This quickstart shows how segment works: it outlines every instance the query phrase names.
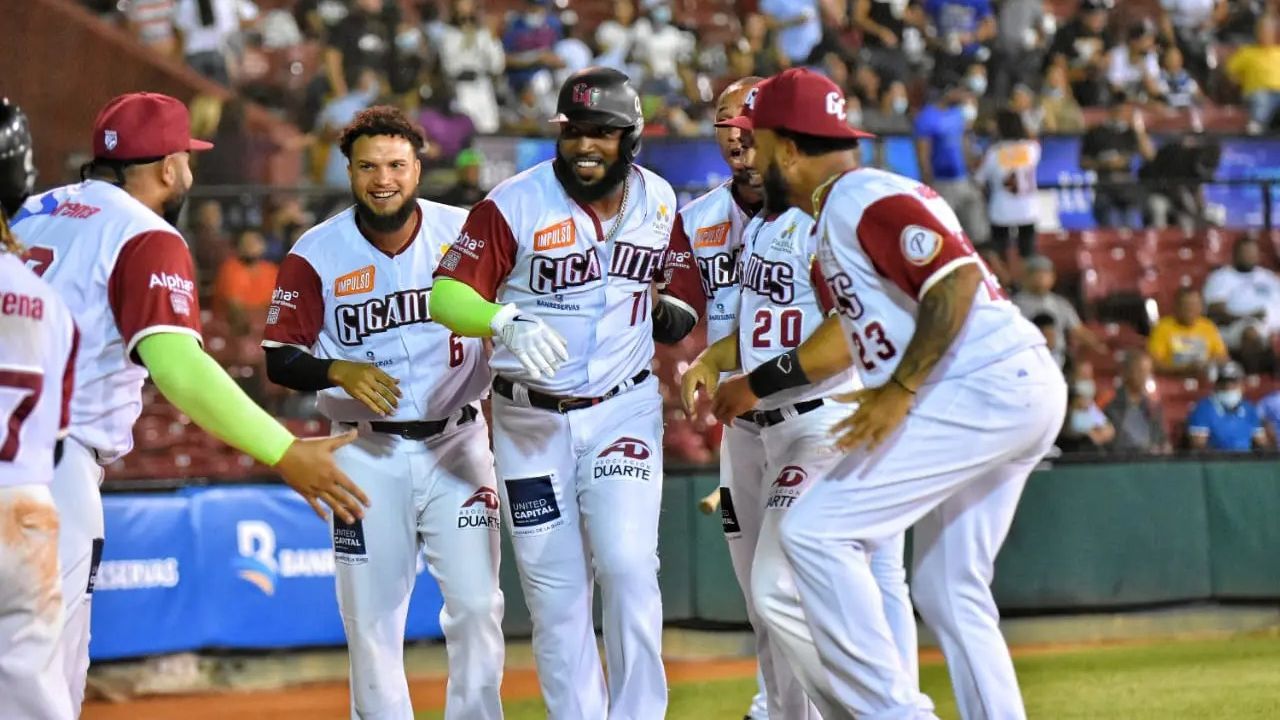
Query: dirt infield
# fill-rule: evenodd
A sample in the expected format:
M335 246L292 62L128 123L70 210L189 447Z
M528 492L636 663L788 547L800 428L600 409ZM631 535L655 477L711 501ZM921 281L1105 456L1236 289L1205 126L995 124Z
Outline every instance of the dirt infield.
M240 720L319 720L343 718L350 700L346 683L318 683L271 691L153 697L118 703L101 701L87 702L82 713L83 720L219 720L230 717ZM667 661L665 669L671 683L752 677L756 667L754 658L710 661ZM445 678L424 678L411 681L410 690L415 710L443 709L445 694ZM535 671L518 669L505 672L503 684L503 698L509 700L531 699L539 695Z

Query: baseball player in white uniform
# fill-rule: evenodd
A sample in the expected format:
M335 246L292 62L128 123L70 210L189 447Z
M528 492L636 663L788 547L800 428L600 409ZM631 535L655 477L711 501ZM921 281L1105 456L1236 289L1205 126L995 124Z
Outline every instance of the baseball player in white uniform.
M68 426L77 337L72 315L53 290L27 269L17 255L21 250L8 227L7 216L19 208L35 179L30 163L31 142L24 113L6 100L0 100L0 690L4 717L16 720L67 720L73 716L61 658L62 601L58 562L58 514L49 486L53 479L56 445Z
M732 178L683 206L677 213L672 233L681 236L674 242L690 246L700 273L707 306L706 324L707 345L735 333L740 291L738 271L743 231L750 220L760 210L763 200L762 182L751 164L751 147L737 128L726 127L715 130L722 156L732 172ZM760 523L760 513L751 507L738 510L732 482L736 464L739 477L745 472L759 473L762 469L759 429L749 423L724 426L720 449L720 509L731 561L745 596L749 596L748 574ZM737 117L747 95L761 78L747 77L730 84L717 99L717 120ZM746 717L750 720L768 720L766 684L761 680ZM748 616L756 626L754 611L748 600Z
M676 197L668 182L633 163L643 124L638 97L623 73L591 67L569 77L560 91L558 156L498 185L471 212L461 234L439 265L430 306L436 320L464 336L493 336L494 441L500 493L534 627L533 644L544 699L552 719L600 718L646 720L665 717L667 693L661 654L662 608L658 582L657 534L662 484L662 401L650 370L655 340L674 343L692 329L705 301L688 249L669 247ZM608 681L603 678L592 622L593 581L601 586ZM651 293L669 255L679 255L661 301L652 309Z
M1008 650L998 629L998 613L989 589L995 557L1010 525L1026 477L1051 446L1065 415L1066 385L1036 329L1017 312L975 252L954 213L932 189L908 178L858 166L857 133L849 127L839 87L809 70L788 70L760 84L751 118L756 146L755 163L768 187L786 192L792 203L815 214L819 262L840 313L845 339L867 387L853 394L859 409L833 428L845 457L795 502L781 524L781 543L796 579L800 599L760 608L771 630L778 631L804 609L821 664L803 663L796 671L825 718L934 718L929 700L915 689L897 648L867 556L915 525L913 589L916 607L940 639L963 719L1022 718L1025 714ZM749 376L750 395L764 398L829 377L834 332L828 340L792 350L758 366Z
M26 265L52 285L71 310L81 334L69 432L51 489L61 517L59 551L66 611L63 634L65 671L75 713L79 714L88 664L90 600L103 540L103 516L99 487L104 466L132 449L132 427L142 409L141 387L149 373L163 395L204 429L276 470L322 515L321 501L341 516L354 519L368 501L334 464L332 451L355 437L299 440L254 404L203 350L192 260L184 239L173 226L192 181L188 154L211 146L190 138L188 110L179 100L155 93L134 93L113 98L96 117L93 136L94 160L83 170L87 180L30 198L15 217L15 229L24 240Z
M403 662L405 624L420 551L425 547L429 569L441 588L445 604L440 618L450 665L445 717L460 720L489 720L503 717L499 694L504 654L502 631L503 598L498 583L500 525L488 431L477 405L489 382L483 341L458 336L433 321L427 309L434 269L467 218L465 210L416 199L424 137L397 109L381 105L360 112L342 134L339 145L347 159L355 204L304 234L282 262L263 340L271 380L293 389L319 392L318 409L340 429L358 427L359 439L336 454L339 465L362 488L372 503L362 521L332 523L338 602L349 644L352 719L412 720L413 714Z
M755 616L772 608L774 621L756 619L757 646L767 686L771 718L819 718L818 712L796 679L794 668L818 662L809 628L795 602L796 588L779 540L780 523L794 502L841 459L828 438L831 430L851 409L836 399L860 386L846 351L836 357L843 369L818 382L792 388L755 402L745 375L739 375L715 387L721 372L740 369L748 373L790 348L796 348L820 331L838 333L838 321L828 317L835 309L831 295L814 262L817 240L812 234L813 218L798 208L774 210L779 194L767 192L765 212L752 220L743 236L740 309L736 335L716 343L694 363L683 380L686 399L702 384L715 396L715 413L724 422L754 428L760 440L750 454L763 462L748 468L740 457L733 460L737 474L730 479L738 518L750 511L761 517L757 543L744 549L751 559L744 584ZM899 533L872 552L870 562L901 661L915 682L917 662L915 621L907 587L903 559L904 534ZM725 530L732 539L736 527Z

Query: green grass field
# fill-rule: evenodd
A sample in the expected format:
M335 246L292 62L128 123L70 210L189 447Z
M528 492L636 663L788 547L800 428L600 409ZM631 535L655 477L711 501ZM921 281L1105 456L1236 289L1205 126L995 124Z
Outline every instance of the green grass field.
M1263 719L1280 718L1280 635L1273 633L1225 639L1184 641L1027 654L1016 662L1030 717L1057 720L1113 718L1118 720ZM668 718L675 720L740 720L754 690L753 678L702 683L685 683L672 686ZM936 661L922 667L922 685L938 706L940 718L958 718L944 666ZM539 700L508 704L507 720L540 720L546 716ZM437 720L441 713L420 713L419 720Z

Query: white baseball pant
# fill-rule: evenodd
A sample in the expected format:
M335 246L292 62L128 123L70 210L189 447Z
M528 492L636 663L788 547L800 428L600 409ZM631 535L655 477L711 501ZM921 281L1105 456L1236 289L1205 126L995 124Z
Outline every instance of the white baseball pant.
M925 386L902 426L875 452L860 450L850 454L796 502L781 524L782 546L794 572L799 593L821 660L821 668L801 667L825 720L881 720L936 717L915 688L898 652L884 610L882 593L866 556L915 524L913 591L917 609L940 639L963 720L1015 720L1026 717L1009 651L998 628L998 612L990 591L994 560L1009 527L1027 477L1052 444L1065 415L1067 387L1048 350L1036 346L966 376Z
M494 444L504 512L533 626L532 641L542 692L550 720L652 720L666 716L667 689L661 653L662 607L658 581L657 539L662 487L662 408L656 379L651 377L637 386L591 407L560 413L531 407L495 394L493 400ZM608 671L607 692L594 633L592 610L593 581L601 587L603 603L603 638Z
M819 710L810 699L831 691L816 671L822 666L805 615L799 604L795 579L780 542L780 527L793 505L832 469L842 456L833 450L832 427L854 410L851 406L828 400L826 405L759 430L766 461L762 486L763 516L749 585L752 598L774 650L772 680L766 671L770 702L770 717L783 720L820 718ZM917 639L916 624L906 580L903 556L904 531L877 546L862 563L868 563L883 604L883 609L900 663L907 671L912 689L918 688ZM795 412L788 407L783 415Z
M334 453L338 466L368 495L370 502L364 517L351 526L331 520L335 549L337 598L348 642L350 661L351 717L355 720L411 720L414 716L404 669L403 649L409 600L416 580L419 553L425 548L428 569L439 585L445 602L440 617L449 665L445 717L450 720L486 720L502 718L500 692L505 646L501 626L504 604L498 581L500 550L499 519L487 430L482 416L459 426L457 412L444 432L421 442L370 431L362 422L357 440ZM350 427L334 424L335 433Z
M70 694L74 718L79 716L84 696L89 659L90 625L93 584L101 557L104 533L104 519L100 486L104 473L93 451L69 436L64 440L62 457L56 467L50 489L60 517L58 550L62 581L62 596L64 608L62 636L62 656L67 687Z
M0 486L0 695L4 718L12 720L69 720L74 717L63 667L61 639L63 608L58 559L59 518L51 493L45 485Z

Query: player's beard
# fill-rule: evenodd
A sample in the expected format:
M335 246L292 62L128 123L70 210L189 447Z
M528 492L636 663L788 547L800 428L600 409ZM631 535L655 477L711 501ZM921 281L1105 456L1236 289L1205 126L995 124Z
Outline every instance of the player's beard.
M566 159L558 152L553 164L555 174L570 197L581 203L585 204L597 201L611 194L622 184L630 170L631 163L619 158L607 166L604 176L597 182L589 184L583 182Z
M391 233L401 229L413 214L417 206L411 199L405 200L400 207L391 213L379 214L360 199L356 197L356 211L360 224L371 231L382 234Z
M168 198L163 202L161 215L165 221L171 225L177 225L187 198L187 192L181 192Z
M790 189L789 185L783 176L780 168L776 163L768 167L763 177L764 203L764 211L768 214L779 214L790 208Z

